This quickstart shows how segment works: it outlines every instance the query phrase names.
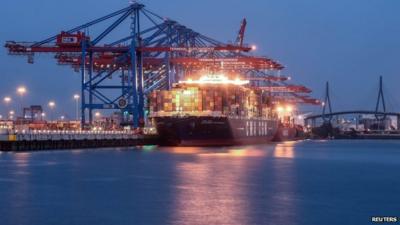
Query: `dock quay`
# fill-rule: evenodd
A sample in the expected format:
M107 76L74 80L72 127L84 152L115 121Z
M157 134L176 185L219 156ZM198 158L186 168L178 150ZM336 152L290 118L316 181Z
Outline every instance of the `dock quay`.
M397 131L383 131L363 132L347 132L335 135L334 138L337 139L366 139L385 140L400 140L400 131L396 130Z
M0 136L0 151L33 151L44 150L67 149L97 148L110 147L123 147L143 145L153 145L157 144L157 137L154 135L140 135L130 131L52 131L34 131L12 132L3 132Z

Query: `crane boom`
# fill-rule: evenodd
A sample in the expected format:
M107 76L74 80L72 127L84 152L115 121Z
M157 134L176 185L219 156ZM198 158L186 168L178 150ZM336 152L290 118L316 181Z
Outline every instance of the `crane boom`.
M243 47L244 38L247 22L246 18L244 18L241 23L240 29L238 33L238 35L236 39L236 45L240 47Z

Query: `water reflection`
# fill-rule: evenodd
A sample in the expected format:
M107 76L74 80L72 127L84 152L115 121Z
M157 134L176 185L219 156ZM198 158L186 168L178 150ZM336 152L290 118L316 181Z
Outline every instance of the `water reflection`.
M295 156L295 152L294 150L296 142L283 142L285 143L280 143L276 145L274 152L274 157L279 158L294 158Z
M289 141L271 145L250 146L236 147L207 148L193 147L180 147L162 148L161 151L176 154L186 154L198 156L203 157L209 157L213 158L218 157L269 157L271 156L277 158L295 158L295 147L298 142L293 141Z
M204 153L200 154L200 156L207 157L261 157L266 156L268 152L258 149L248 149L244 148L242 149L229 149L225 151L218 152Z
M274 221L274 224L298 224L299 220L299 215L298 196L296 196L297 183L295 163L295 149L297 142L284 142L276 144L276 145L273 151L273 159L268 161L269 163L261 168L259 168L255 171L256 175L248 179L256 182L257 186L253 192L257 192L256 195L257 196L252 205L255 212L259 212L257 216L252 216L254 224L269 224L268 221ZM255 181L255 177L263 177L263 182L259 182ZM264 199L261 201L258 199Z
M197 154L203 152L201 151L205 151L201 149L203 148L191 147L173 147L169 148L162 148L161 150L162 152L166 152L176 154Z
M15 165L19 168L23 167L27 167L29 164L29 160L31 156L31 153L16 153L14 159Z
M399 142L335 142L288 142L279 144L228 148L179 148L163 149L150 147L137 150L115 149L109 151L95 150L78 152L62 151L26 153L1 153L0 158L0 207L1 224L38 224L49 225L56 224L63 217L63 224L242 224L342 224L344 218L350 218L347 224L362 224L375 212L397 212L399 199L398 190L399 185L398 175L399 167ZM363 204L371 202L375 204Z
M9 197L12 198L12 201L9 201L9 206L10 210L9 211L12 224L22 224L24 221L24 214L23 210L16 210L25 207L30 203L29 199L31 195L30 190L31 186L29 180L30 174L31 176L30 166L32 159L32 153L15 153L12 158L15 170L11 171L9 176L18 181L9 186Z
M227 147L223 148L211 148L189 147L173 147L171 148L166 148L161 150L162 152L166 152L176 154L190 154L203 157L259 157L263 157L268 155L270 151L269 151L265 149L260 149L253 147L231 148Z
M227 149L220 152L212 150L202 152L195 148L175 148L172 152L187 153L196 153L195 158L188 161L180 162L176 164L176 170L177 178L175 200L174 200L172 220L173 224L248 224L248 217L246 217L249 202L247 194L246 179L248 161L241 157L248 155L248 151L240 149ZM230 159L224 157L235 157Z
M191 156L177 162L176 167L176 182L172 220L172 224L267 224L271 218L284 224L292 222L298 215L298 207L296 203L295 188L295 174L294 161L285 159L294 159L296 142L286 142L274 145L250 146L231 148L174 148L166 149L166 152Z

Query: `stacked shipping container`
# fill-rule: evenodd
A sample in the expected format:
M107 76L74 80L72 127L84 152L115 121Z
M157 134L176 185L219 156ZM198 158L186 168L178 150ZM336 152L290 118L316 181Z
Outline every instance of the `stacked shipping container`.
M149 104L150 114L153 116L167 116L183 114L186 115L219 115L230 116L253 117L270 117L272 112L271 108L268 104L268 101L263 100L263 95L261 91L258 91L241 86L233 85L197 85L180 84L175 86L172 90L159 90L152 92L149 96Z

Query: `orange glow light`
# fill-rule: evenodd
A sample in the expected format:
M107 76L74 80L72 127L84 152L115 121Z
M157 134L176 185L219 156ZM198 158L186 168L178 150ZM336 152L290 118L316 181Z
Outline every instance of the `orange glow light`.
M189 79L185 81L179 81L179 83L190 84L224 84L243 85L247 84L250 82L247 80L242 80L239 78L237 78L233 80L230 79L223 74L208 74L200 77L199 80L195 80Z

